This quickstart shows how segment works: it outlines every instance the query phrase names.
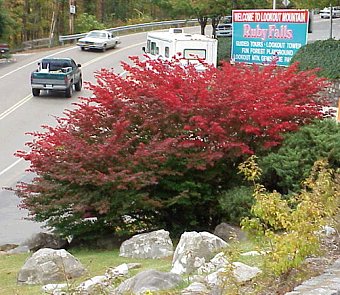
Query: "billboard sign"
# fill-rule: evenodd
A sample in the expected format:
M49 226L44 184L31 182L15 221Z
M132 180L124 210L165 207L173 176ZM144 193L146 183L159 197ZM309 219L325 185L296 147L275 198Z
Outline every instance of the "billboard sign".
M309 14L308 10L279 9L275 10L233 10L232 15L233 23L232 46L232 60L235 62L255 63L262 64L268 64L275 60L277 65L288 66L291 59L300 47L307 43Z

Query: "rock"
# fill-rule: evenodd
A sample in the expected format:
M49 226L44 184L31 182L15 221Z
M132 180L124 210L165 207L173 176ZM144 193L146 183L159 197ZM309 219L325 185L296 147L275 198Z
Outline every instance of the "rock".
M6 252L8 254L14 254L29 253L30 251L29 247L27 246L19 246L15 248Z
M244 240L245 238L246 237L244 232L242 232L240 228L235 226L233 226L223 222L215 227L214 234L222 239L227 242L229 242L237 240Z
M210 287L223 286L225 281L228 277L229 276L233 275L237 282L240 283L246 282L252 279L258 275L262 271L258 268L249 266L240 262L232 262L233 268L227 269L229 268L220 268L206 276L205 280Z
M207 263L202 264L197 270L197 272L199 275L212 273L213 272L221 268L225 268L229 263L227 259L227 258L223 252L220 252L212 259Z
M245 282L250 280L257 276L262 271L257 267L252 267L240 262L233 262L234 269L233 272L235 277L238 282Z
M172 268L171 272L179 274L187 274L191 273L197 269L203 261L204 257L204 261L209 260L215 253L228 246L228 244L220 238L210 233L206 232L186 232L183 233L177 246L174 254L172 264Z
M125 276L128 274L129 270L129 265L125 263L113 268L110 268L106 271L105 276L110 279L114 279L120 277ZM133 266L134 268L134 265Z
M172 289L178 286L182 282L182 278L178 274L162 272L155 270L147 270L139 273L135 276L121 283L115 290L115 294L119 295L128 294L134 294L138 295L142 294L147 291L159 291Z
M326 225L327 226L323 226L321 232L322 233L327 237L329 237L335 235L337 232L335 228L331 227Z
M50 248L46 248L36 251L31 257L27 259L24 265L18 273L17 282L23 284L44 284L57 283L68 279L80 277L84 273L85 269L78 260L64 249L60 250L48 249Z
M31 238L22 243L21 246L27 246L30 250L30 251L34 252L38 250L43 248L58 249L62 249L67 247L68 245L68 241L50 233L45 233L41 232L41 233L34 234Z
M181 295L209 295L211 294L211 290L209 290L205 284L197 282L194 282L191 284L186 288L181 291Z
M108 293L109 283L107 277L105 276L96 276L92 278L83 282L76 288L77 294L86 295L109 294Z
M48 285L44 285L42 288L43 291L49 294L58 295L56 294L61 294L66 293L63 291L67 290L68 285L66 284L46 284Z
M135 258L149 258L154 259L166 257L173 255L173 245L168 232L164 230L159 230L154 232L139 234L134 236L128 240L123 242L120 248L120 256L124 257Z
M5 245L0 245L0 249L1 253L2 251L6 252L11 250L19 246L15 244L3 244Z
M104 276L96 276L86 281L81 283L76 289L77 292L82 295L88 295L109 294L115 294L114 287L117 283L121 282L124 277L127 276L130 268L137 268L135 267L141 264L134 263L128 264L125 263L113 268L110 268L106 271Z

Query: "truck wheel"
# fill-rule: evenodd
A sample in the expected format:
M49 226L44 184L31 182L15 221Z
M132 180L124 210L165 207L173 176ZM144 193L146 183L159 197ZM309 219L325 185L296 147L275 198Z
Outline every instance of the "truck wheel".
M73 89L73 85L72 84L66 89L65 93L65 97L68 98L72 97Z
M33 87L32 92L33 96L39 96L40 94L40 89L34 89Z
M77 91L81 91L82 85L82 78L78 79L80 80L75 84L75 90Z

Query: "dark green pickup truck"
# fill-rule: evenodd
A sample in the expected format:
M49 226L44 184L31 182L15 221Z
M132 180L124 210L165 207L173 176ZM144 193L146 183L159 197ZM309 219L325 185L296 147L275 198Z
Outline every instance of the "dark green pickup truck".
M53 91L61 91L65 93L65 97L71 97L73 92L73 87L76 91L80 91L82 87L82 74L80 69L81 65L80 64L76 64L74 60L70 58L45 58L38 64L39 68L35 71L31 73L31 82L32 92L33 96L39 96L42 90Z

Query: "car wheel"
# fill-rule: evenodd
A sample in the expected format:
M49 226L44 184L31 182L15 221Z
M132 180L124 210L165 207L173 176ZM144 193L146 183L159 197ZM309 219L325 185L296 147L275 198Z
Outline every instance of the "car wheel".
M32 92L33 96L39 96L40 94L40 89L34 89L33 87Z
M72 84L66 89L65 93L65 97L68 98L72 97L73 89L73 84Z
M82 78L78 79L80 80L75 84L75 90L77 91L81 91L82 85Z
M83 47L81 47L81 50L84 51L86 49Z
M107 48L106 44L105 44L102 49L103 52L105 52Z

